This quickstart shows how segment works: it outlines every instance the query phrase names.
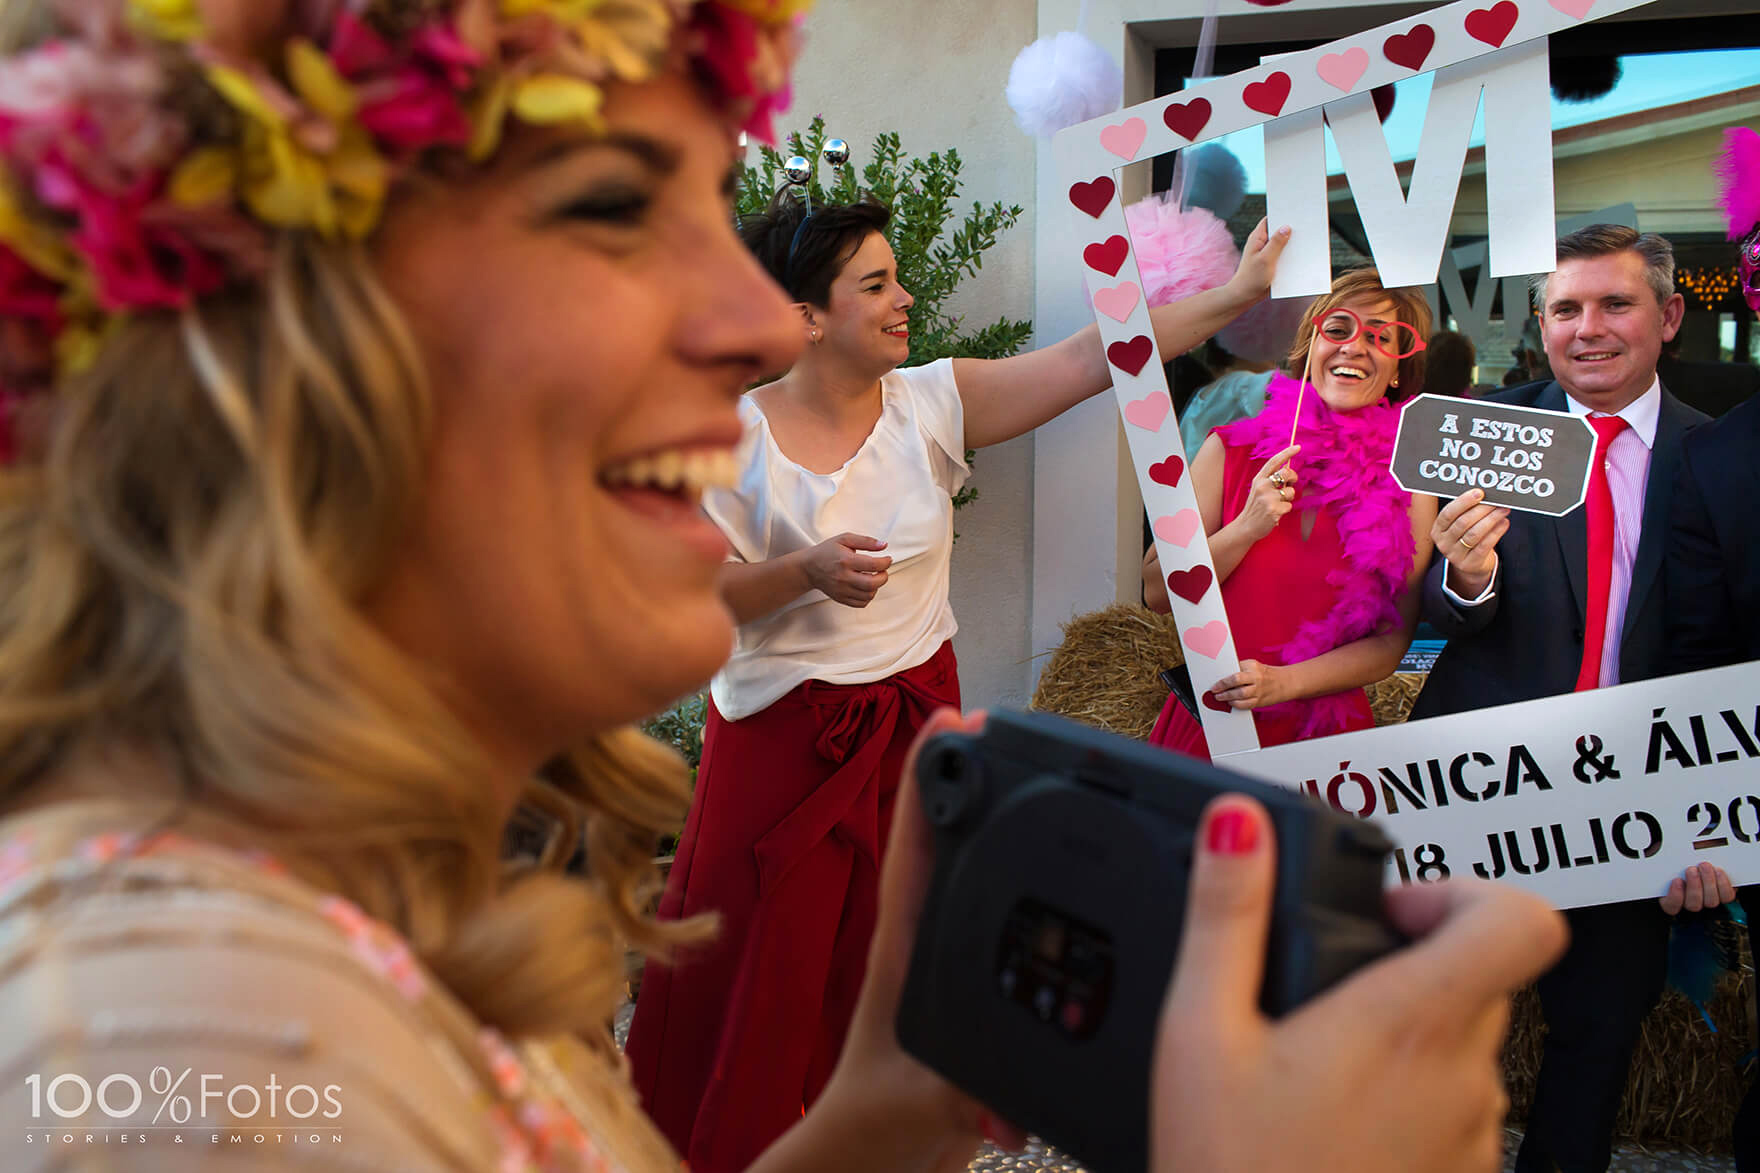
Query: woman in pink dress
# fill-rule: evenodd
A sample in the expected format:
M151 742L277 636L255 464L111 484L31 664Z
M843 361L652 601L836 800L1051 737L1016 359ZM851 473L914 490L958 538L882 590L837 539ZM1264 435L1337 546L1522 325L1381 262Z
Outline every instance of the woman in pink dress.
M1260 742L1265 747L1367 727L1374 723L1363 687L1394 672L1415 628L1419 587L1431 554L1429 532L1438 502L1400 489L1389 468L1399 416L1398 401L1421 390L1430 313L1419 290L1384 288L1374 269L1343 273L1311 308L1260 415L1215 429L1191 461L1193 483L1240 658L1240 672L1204 686L1214 699L1253 712ZM1169 696L1150 741L1195 756L1209 757L1201 726L1175 696ZM1145 597L1153 609L1168 610L1167 590L1152 548L1144 564Z

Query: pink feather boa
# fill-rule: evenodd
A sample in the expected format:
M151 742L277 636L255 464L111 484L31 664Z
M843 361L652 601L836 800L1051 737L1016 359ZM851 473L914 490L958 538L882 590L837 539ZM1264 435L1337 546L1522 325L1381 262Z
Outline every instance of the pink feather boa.
M1398 606L1416 552L1410 521L1410 495L1396 484L1389 467L1399 420L1399 407L1385 400L1351 412L1333 412L1311 386L1301 397L1301 419L1296 441L1303 447L1294 462L1300 476L1298 501L1305 507L1323 509L1333 517L1343 545L1343 565L1326 576L1337 595L1334 607L1324 618L1303 624L1289 643L1271 651L1280 665L1298 663L1400 624ZM1270 381L1265 408L1256 416L1217 429L1226 445L1250 448L1254 458L1267 459L1288 446L1301 383L1280 371ZM1264 712L1303 712L1299 739L1323 736L1342 730L1352 710L1349 692L1270 705Z

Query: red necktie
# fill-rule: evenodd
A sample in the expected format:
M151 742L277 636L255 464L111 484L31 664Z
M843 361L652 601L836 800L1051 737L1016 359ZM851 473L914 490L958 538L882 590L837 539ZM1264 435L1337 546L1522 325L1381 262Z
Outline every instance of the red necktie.
M1583 659L1575 690L1580 691L1598 687L1605 639L1615 539L1615 518L1612 496L1607 477L1608 454L1614 438L1629 425L1620 416L1595 416L1588 420L1598 435L1587 492L1587 596Z

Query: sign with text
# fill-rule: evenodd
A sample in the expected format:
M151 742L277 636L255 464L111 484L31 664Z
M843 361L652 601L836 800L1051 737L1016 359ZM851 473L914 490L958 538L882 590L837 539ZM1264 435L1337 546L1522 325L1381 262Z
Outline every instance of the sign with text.
M1566 413L1485 401L1422 394L1403 406L1391 467L1396 480L1404 490L1450 499L1474 488L1482 489L1487 504L1557 516L1568 514L1584 502L1595 445L1595 433L1585 419Z
M1388 285L1426 285L1436 280L1474 122L1483 114L1487 229L1481 279L1549 271L1555 264L1547 37L1654 3L1650 0L1459 0L1418 13L1069 127L1055 135L1051 148L1068 197L1061 217L1042 207L1054 239L1081 259L1088 296L1110 366L1125 437L1163 570L1179 577L1172 608L1186 662L1196 682L1215 681L1240 670L1233 632L1201 520L1153 321L1126 219L1119 168L1255 126L1265 126L1268 215L1272 225L1294 229L1272 282L1274 297L1322 293L1332 280L1324 140L1331 127L1378 267ZM1400 182L1371 97L1376 88L1425 74L1433 75L1422 140L1407 186ZM1207 698L1199 712L1208 746L1218 755L1249 751L1259 744L1252 715Z
M1220 757L1217 764L1317 796L1344 812L1374 818L1399 845L1389 864L1389 884L1475 875L1523 886L1562 908L1659 896L1687 866L1706 860L1723 868L1737 885L1760 881L1760 661L1685 675L1564 695Z

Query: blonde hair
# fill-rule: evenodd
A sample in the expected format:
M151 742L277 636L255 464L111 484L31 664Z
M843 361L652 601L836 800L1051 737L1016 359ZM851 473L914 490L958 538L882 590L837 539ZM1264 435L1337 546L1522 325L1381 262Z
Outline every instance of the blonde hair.
M1413 328L1420 340L1428 341L1432 319L1429 305L1421 290L1409 287L1388 288L1384 286L1375 267L1364 267L1347 271L1335 278L1328 292L1315 299L1302 319L1283 366L1284 372L1294 378L1304 378L1309 350L1316 330L1315 322L1351 300L1378 294L1384 295L1395 305L1395 319ZM1396 402L1422 393L1426 366L1426 351L1421 350L1399 362L1397 370L1398 387L1389 389L1387 399Z
M499 862L503 816L484 751L424 680L420 668L371 626L356 605L415 509L424 483L432 397L412 338L360 249L287 234L277 241L264 282L182 311L141 316L117 328L91 370L56 387L54 429L41 460L0 473L0 810L17 802L35 782L95 750L144 750L174 774L190 804L219 815L404 933L428 965L479 1018L517 1036L578 1032L610 1042L606 1027L622 993L624 943L655 950L702 934L701 924L662 928L646 914L656 881L650 857L658 833L676 827L689 800L685 769L674 753L630 729L605 734L549 768L531 793L586 836L591 875L580 881L547 866L508 876Z

